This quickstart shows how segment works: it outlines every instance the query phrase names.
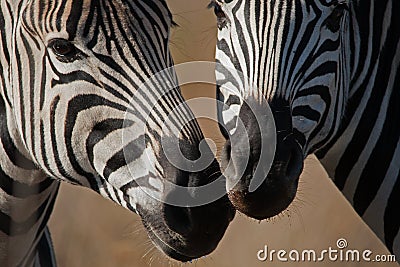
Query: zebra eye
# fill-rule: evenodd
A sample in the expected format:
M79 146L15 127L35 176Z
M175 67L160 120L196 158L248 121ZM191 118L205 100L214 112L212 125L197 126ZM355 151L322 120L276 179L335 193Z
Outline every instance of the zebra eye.
M333 31L331 32L336 32L340 29L340 25L341 19L343 16L346 10L348 10L348 6L347 3L343 2L337 2L333 5L335 5L335 7L329 17L326 19L325 24L329 30Z
M214 12L217 18L217 24L219 29L221 30L226 26L228 22L228 18L227 18L225 13L222 8L220 3L218 3L214 0L209 4L208 8L214 8Z
M50 42L48 46L54 53L60 61L65 62L72 62L77 59L80 52L70 41L63 39L55 39L51 41Z

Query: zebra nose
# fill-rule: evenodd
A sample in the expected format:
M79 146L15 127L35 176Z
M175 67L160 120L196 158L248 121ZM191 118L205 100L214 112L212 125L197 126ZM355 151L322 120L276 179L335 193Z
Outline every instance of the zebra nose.
M227 188L230 190L237 185L242 189L251 191L255 190L266 176L274 155L275 143L275 128L273 125L273 116L269 112L268 106L264 103L260 103L256 99L248 98L242 105L239 112L239 117L233 134L229 135L221 153L221 165L223 174L227 177ZM254 180L254 174L257 174Z
M235 211L226 195L220 199L202 206L190 207L185 207L175 206L168 204L164 204L163 208L164 214L164 219L169 229L188 239L199 240L206 239L210 240L215 238L216 241L219 235L224 231L229 222L233 220L235 213Z
M190 242L199 246L200 250L206 251L216 245L221 237L230 221L234 218L235 211L229 200L225 190L225 178L221 175L218 163L215 159L212 164L205 169L199 172L188 172L175 169L175 178L173 182L172 187L168 186L164 196L164 202L162 206L162 213L165 224L172 231Z
M221 154L221 165L223 174L227 177L227 187L229 191L229 198L236 209L249 216L260 220L275 216L288 207L294 198L297 189L298 179L303 167L303 156L301 147L292 132L290 108L277 108L276 105L271 105L271 112L263 114L257 110L257 103L250 108L242 105L239 116L244 126L241 130L238 126L235 132L226 143ZM248 154L242 153L248 145ZM271 118L275 122L271 125Z
M254 173L251 169L245 173L239 183L230 193L229 197L236 208L243 213L253 218L260 220L273 217L287 208L293 200L296 193L299 177L302 171L303 165L303 157L301 149L293 139L288 137L283 141L278 141L275 155L273 165L261 186L252 192L247 191L248 187L247 181L254 178ZM253 165L262 164L262 162L252 162Z

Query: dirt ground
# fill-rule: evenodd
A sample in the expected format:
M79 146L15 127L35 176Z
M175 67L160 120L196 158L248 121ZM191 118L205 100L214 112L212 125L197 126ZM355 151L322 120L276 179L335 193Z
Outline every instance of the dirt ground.
M334 186L316 159L312 156L306 162L306 167L302 176L298 196L286 213L268 222L257 222L238 214L215 252L195 262L184 264L190 266L240 267L252 266L399 266L396 264L355 262L351 263L326 261L315 263L283 263L276 260L262 262L257 259L257 252L267 245L269 249L301 250L306 249L322 250L331 247L335 249L338 238L346 238L349 248L362 250L369 249L375 254L388 254L387 250L371 231L359 218ZM156 266L180 265L169 260L154 248L145 233L139 217L87 190L69 185L63 185L56 203L55 211L50 220L50 225L55 247L59 267ZM213 60L215 41L215 19L212 11L206 9L208 0L168 0L176 21L180 26L173 29L171 47L176 63L198 60ZM182 87L186 98L205 96L214 97L215 93L213 86L198 84ZM216 124L202 119L201 124L206 136L213 138L218 145L222 142Z

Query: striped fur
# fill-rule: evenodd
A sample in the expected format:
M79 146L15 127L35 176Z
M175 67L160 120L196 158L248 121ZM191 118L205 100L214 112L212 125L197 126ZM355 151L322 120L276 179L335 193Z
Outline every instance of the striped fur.
M315 152L334 181L358 213L396 255L400 257L400 237L399 232L400 218L396 209L400 203L400 126L400 18L394 12L400 9L400 2L392 0L378 1L374 0L364 1L299 0L291 1L281 0L261 1L231 0L217 0L212 2L218 17L219 30L217 53L217 78L219 85L218 98L227 105L219 108L220 121L227 127L226 136L235 134L236 124L243 102L257 91L268 101L274 114L278 133L284 132L286 137L293 136L303 153L303 157ZM285 121L278 113L287 113L290 119Z
M174 71L168 45L172 16L164 0L135 1L131 0L49 0L1 0L0 5L0 96L0 266L55 266L55 261L47 225L61 180L90 188L118 204L140 215L153 242L169 256L185 261L207 254L213 250L223 234L233 214L225 197L202 209L179 208L173 209L157 200L164 199L169 192L164 191L164 182L198 185L219 177L215 160L212 166L200 173L183 172L168 162L161 147L161 137L174 135L172 128L179 128L179 141L185 142L189 156L197 157L199 153L197 147L203 136L197 123L179 91ZM214 225L207 240L203 240L201 230L212 222ZM203 219L203 212L218 212L213 221ZM185 228L181 228L179 218L185 218L190 224ZM166 69L163 75L152 78L156 73ZM168 117L172 124L163 126Z

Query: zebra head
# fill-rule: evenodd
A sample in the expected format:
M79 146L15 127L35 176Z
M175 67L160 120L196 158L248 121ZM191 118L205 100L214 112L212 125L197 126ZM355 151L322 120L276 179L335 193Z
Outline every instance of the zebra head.
M214 250L234 215L234 211L225 192L219 198L205 205L195 207L172 205L169 199L179 197L174 186L195 187L211 183L219 176L219 167L213 155L204 168L199 168L194 162L205 154L210 155L208 146L202 144L203 136L197 123L179 91L168 45L172 16L164 0L137 1L133 0L51 0L27 0L19 3L12 29L13 35L11 70L12 90L8 90L6 98L10 104L17 129L29 157L50 176L57 179L88 187L126 208L139 214L153 243L168 255L180 261L187 261L207 254ZM185 158L189 161L179 165Z
M329 142L338 130L344 112L349 84L349 16L350 2L345 0L312 0L278 1L216 0L211 3L218 18L219 35L216 55L217 61L217 91L219 119L226 138L231 139L226 142L222 165L228 180L241 178L228 195L237 209L254 218L263 219L274 216L286 209L293 200L297 190L299 177L302 171L305 157ZM249 185L255 177L255 170L257 165L269 164L260 161L263 132L271 131L253 111L249 106L257 106L263 109L270 108L275 127L276 152L271 158L271 167L257 174L264 180L256 190L250 190ZM244 145L243 135L247 136L250 149L249 157L245 159L236 151ZM238 166L248 159L248 164L243 167L242 174L238 174ZM243 130L239 130L239 122L243 123ZM264 148L273 145L264 143Z

